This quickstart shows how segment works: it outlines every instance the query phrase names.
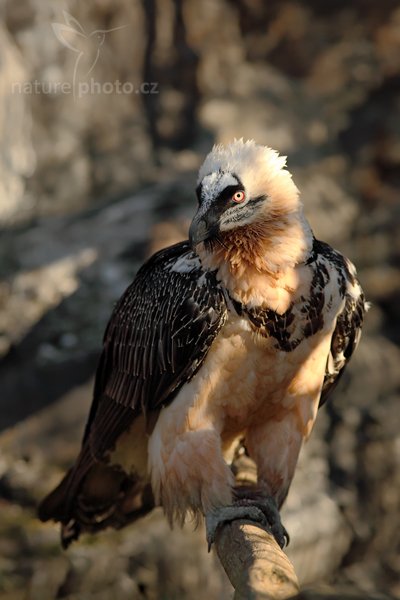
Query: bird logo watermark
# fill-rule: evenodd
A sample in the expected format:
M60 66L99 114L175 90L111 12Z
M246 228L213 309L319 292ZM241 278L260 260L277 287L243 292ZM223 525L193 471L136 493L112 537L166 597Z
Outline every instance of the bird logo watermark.
M92 74L101 56L107 36L113 32L124 29L128 25L123 25L107 29L96 29L88 33L78 20L65 10L62 12L65 23L57 22L51 23L52 30L57 39L62 45L76 54L73 70L72 81L43 82L38 80L21 82L13 82L12 87L12 93L37 94L72 94L75 101L83 96L103 93L108 94L151 94L158 93L158 82L142 82L137 85L129 81L121 82L120 80L101 82L95 80Z
M72 83L74 96L76 98L77 90L77 79L78 75L83 76L86 80L95 67L99 59L104 42L107 34L125 28L125 25L105 30L97 29L88 34L79 22L72 15L63 10L63 15L66 23L52 23L52 29L58 40L65 46L77 54L74 66Z

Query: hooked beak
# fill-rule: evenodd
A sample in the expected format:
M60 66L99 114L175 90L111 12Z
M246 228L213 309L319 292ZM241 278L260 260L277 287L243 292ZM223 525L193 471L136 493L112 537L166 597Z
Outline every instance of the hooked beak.
M219 219L219 215L211 209L204 214L199 214L200 210L195 215L190 226L189 233L189 242L194 251L198 244L207 240L213 237L218 233L219 229L218 223Z

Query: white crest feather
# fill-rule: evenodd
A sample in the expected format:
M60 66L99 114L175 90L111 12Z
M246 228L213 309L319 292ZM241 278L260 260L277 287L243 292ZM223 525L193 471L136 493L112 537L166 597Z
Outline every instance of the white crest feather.
M291 210L299 205L298 190L293 181L290 173L286 168L286 156L280 156L278 152L266 146L259 145L253 140L236 139L231 143L225 146L216 144L206 158L199 171L198 183L211 174L220 171L233 174L239 177L245 187L246 193L253 197L264 195L269 196L273 201L275 210Z

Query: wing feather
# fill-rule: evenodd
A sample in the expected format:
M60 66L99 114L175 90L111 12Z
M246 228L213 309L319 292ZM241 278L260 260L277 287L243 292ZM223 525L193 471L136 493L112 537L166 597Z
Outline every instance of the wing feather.
M74 501L83 479L95 462L107 460L107 456L120 436L140 414L154 411L171 402L183 384L193 377L204 360L215 338L226 319L227 310L223 294L213 274L203 272L199 260L190 248L188 242L181 242L154 255L139 271L136 277L116 305L104 335L103 348L96 374L93 400L85 430L81 451L76 463L55 491L44 500L39 510L40 517L44 520L51 518L67 523L73 512Z
M223 295L212 273L203 274L200 263L185 241L158 253L140 269L134 281L116 305L104 337L103 353L96 379L96 393L100 398L104 394L117 404L129 407L135 412L154 410L170 402L180 386L191 378L205 357L211 344L226 319L226 308ZM178 260L183 264L183 258L187 260L188 270L174 268Z
M342 376L346 367L358 345L360 339L364 315L368 307L362 290L354 274L348 269L348 265L343 261L343 263L346 267L345 273L346 283L345 303L342 312L338 315L335 328L332 337L330 351L327 362L325 374L319 406L322 406L336 387Z

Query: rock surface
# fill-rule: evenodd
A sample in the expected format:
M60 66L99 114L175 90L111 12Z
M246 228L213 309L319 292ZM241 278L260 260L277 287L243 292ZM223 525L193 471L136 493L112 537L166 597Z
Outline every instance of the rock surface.
M64 554L59 548L56 527L40 524L35 517L36 502L56 482L77 452L91 393L91 381L101 343L102 334L113 305L147 254L184 236L195 205L196 169L213 142L252 136L286 154L316 236L336 246L355 262L371 305L361 346L333 400L320 412L317 427L303 453L283 517L292 539L289 552L302 583L328 582L343 594L400 598L400 419L398 410L400 394L400 250L399 225L400 120L398 109L400 89L400 13L397 2L282 2L176 1L136 2L103 0L93 3L5 0L0 7L4 21L0 29L0 308L1 401L0 418L0 599L157 598L179 599L230 598L231 590L216 560L207 555L203 529L170 532L160 512L130 528L83 540ZM83 28L87 39L93 31L125 27L107 33L92 72L86 73L96 57L90 38L84 42L82 70L74 74L77 55L54 34L53 23ZM141 93L76 93L93 78L94 83L129 82ZM12 92L13 83L36 82L43 93ZM156 82L158 94L143 94L141 83ZM62 82L70 85L68 94L53 87Z

